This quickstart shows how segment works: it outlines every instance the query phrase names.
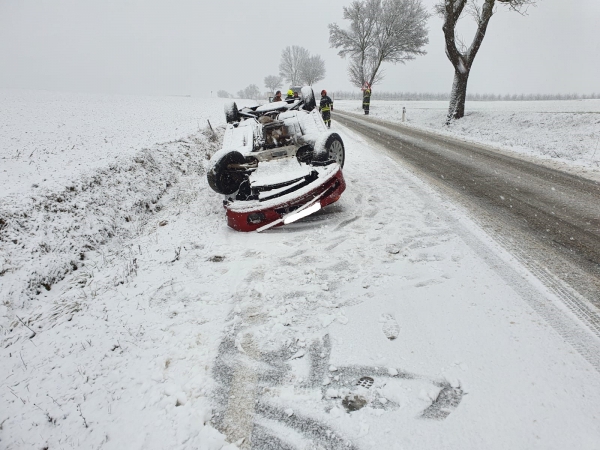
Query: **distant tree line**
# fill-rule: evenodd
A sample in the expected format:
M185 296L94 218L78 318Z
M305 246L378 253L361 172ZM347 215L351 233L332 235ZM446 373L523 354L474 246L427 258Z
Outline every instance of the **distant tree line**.
M600 93L584 94L490 94L468 93L466 97L466 101L535 101L558 100L600 99ZM449 101L451 96L450 93L428 93L406 92L388 92L374 90L372 94L371 98L375 100L391 100L414 101ZM334 94L336 100L349 99L357 100L362 99L362 92L352 91L336 91Z

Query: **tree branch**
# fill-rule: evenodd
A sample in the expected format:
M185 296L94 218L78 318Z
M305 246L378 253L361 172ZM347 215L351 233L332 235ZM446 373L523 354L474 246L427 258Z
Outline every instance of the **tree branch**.
M493 14L495 0L485 0L479 16L478 28L470 48L467 52L466 57L467 69L470 70L471 66L485 36L489 22Z
M446 53L448 58L457 71L461 66L465 67L465 63L463 60L463 56L457 48L455 34L455 28L458 20L466 4L467 0L444 0L444 23L442 28L445 38Z

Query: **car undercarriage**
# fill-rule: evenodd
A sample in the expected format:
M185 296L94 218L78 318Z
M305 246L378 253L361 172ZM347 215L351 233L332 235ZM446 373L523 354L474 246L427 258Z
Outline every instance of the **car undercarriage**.
M292 222L338 200L345 187L342 170L345 160L345 148L340 135L327 129L317 109L312 87L303 87L301 99L270 103L254 107L238 109L234 102L224 106L227 123L222 149L213 155L207 175L208 183L214 191L224 195L229 226L240 231L260 231Z

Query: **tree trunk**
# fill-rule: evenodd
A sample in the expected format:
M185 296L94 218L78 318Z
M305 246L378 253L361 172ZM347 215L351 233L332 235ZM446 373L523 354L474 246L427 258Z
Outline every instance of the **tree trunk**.
M473 61L478 52L486 33L488 24L494 12L494 7L496 0L484 0L481 9L475 8L476 18L478 25L473 41L469 49L459 51L456 44L455 28L467 4L467 0L445 0L441 5L443 9L444 23L442 28L445 38L446 55L455 69L455 74L446 124L449 124L451 120L464 117L466 94L468 79ZM512 3L513 0L497 0L504 3Z
M453 119L459 119L464 117L465 106L467 87L468 79L470 71L463 72L455 71L454 80L450 100L449 108L446 122L447 124Z

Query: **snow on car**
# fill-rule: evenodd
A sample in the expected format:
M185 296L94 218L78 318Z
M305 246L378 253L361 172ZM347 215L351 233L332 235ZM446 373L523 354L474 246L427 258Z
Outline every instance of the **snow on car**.
M339 135L327 129L317 109L313 90L309 87L302 87L302 98L289 101L274 102L259 106L239 109L233 102L225 106L227 124L222 149L213 155L207 174L208 183L214 191L228 197L224 202L229 227L239 231L261 231L296 221L338 200L345 189L345 183L342 173L345 157L344 143Z

